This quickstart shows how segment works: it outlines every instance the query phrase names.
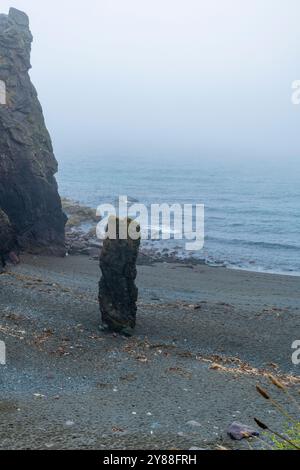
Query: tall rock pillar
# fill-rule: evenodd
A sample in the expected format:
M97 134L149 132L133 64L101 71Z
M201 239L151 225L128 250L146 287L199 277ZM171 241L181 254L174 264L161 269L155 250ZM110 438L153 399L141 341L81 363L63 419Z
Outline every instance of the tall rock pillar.
M129 228L130 224L135 224L129 219L120 219L116 219L116 237L112 239L108 237L104 241L100 256L100 266L102 273L102 277L99 284L99 301L102 318L103 329L119 333L128 336L132 336L136 323L136 319L138 290L135 284L137 273L136 265L140 243L140 236L136 239L132 239L129 232ZM120 232L124 232L124 227L127 235L126 239L120 239ZM135 225L134 232L139 234L140 230L138 225ZM123 224L123 230L119 229Z

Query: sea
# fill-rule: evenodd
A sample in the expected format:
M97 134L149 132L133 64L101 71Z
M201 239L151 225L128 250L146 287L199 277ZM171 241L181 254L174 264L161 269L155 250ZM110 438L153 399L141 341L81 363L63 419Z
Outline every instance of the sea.
M186 239L178 240L171 235L171 240L143 240L143 248L182 259L197 259L214 266L225 266L229 268L300 276L300 160L291 162L266 160L258 161L221 159L213 162L204 159L190 160L186 158L170 160L156 158L152 159L123 157L119 158L104 155L100 157L83 156L79 158L59 158L59 171L57 178L61 195L96 209L100 205L106 203L115 204L120 196L127 196L129 201L145 204L149 209L152 204L203 204L205 209L205 236L204 247L197 251L186 251Z

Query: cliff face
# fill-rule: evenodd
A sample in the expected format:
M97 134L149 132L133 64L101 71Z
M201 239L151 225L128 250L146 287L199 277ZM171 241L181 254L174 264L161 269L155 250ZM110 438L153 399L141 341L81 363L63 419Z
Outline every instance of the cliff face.
M29 27L29 21L26 14L12 8L7 15L0 15L0 208L8 217L16 233L19 245L22 249L31 251L50 252L57 254L64 254L64 230L66 218L62 210L61 203L54 176L57 171L57 163L54 156L50 137L45 125L42 109L38 99L36 91L29 77L31 45L33 39Z

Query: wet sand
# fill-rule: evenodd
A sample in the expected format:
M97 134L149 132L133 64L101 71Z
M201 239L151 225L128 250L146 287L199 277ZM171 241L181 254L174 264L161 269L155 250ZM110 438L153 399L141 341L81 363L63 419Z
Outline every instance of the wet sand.
M247 448L247 444L231 441L226 434L227 427L235 420L251 425L255 416L280 429L283 420L269 403L263 400L255 391L255 383L268 384L267 373L272 373L289 385L292 395L299 389L299 366L293 366L291 359L293 341L300 339L300 278L238 271L210 267L159 263L138 268L139 303L136 335L129 339L103 333L99 329L100 317L97 299L97 284L100 276L98 262L85 256L70 256L64 259L26 256L20 266L8 268L8 272L0 276L0 340L5 341L7 349L7 366L0 366L0 449L188 449L192 447L213 448L220 444L233 448ZM285 397L277 390L270 390L285 405Z

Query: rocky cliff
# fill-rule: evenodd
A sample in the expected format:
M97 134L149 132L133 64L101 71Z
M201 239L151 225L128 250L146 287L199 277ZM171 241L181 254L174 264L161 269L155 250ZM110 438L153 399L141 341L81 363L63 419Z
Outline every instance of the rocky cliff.
M42 109L37 96L37 92L31 82L29 74L32 37L29 27L29 21L26 14L12 8L7 15L0 14L0 208L7 216L16 233L19 245L22 249L37 252L51 252L57 254L64 254L64 230L66 218L62 210L61 203L54 176L57 171L57 163L54 156L50 137L45 125Z

